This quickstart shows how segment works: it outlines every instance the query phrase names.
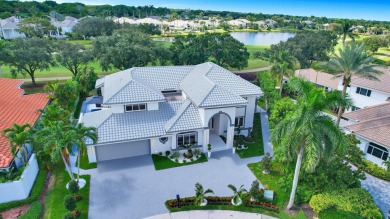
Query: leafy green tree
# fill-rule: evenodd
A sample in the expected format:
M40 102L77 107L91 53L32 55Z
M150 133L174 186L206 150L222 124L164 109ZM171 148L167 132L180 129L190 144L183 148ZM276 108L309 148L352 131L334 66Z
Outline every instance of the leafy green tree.
M183 36L177 36L172 44L169 48L172 54L172 58L171 60L174 65L194 65L202 63L207 61L209 57L208 49L208 41L204 40L204 36L187 35L187 37Z
M296 159L296 164L289 203L287 207L289 209L293 208L298 182L300 171L303 164L303 169L308 172L314 171L321 159L330 159L335 150L344 150L346 143L345 137L342 132L329 116L322 114L323 110L330 106L337 105L338 100L331 99L322 89L317 89L309 82L298 79L289 83L295 83L294 88L301 91L300 97L294 114L280 122L272 131L271 138L283 152L286 159L291 162Z
M69 80L68 80L64 82L53 81L55 82L49 82L45 87L45 91L49 93L49 97L55 101L57 101L60 106L65 109L69 111L73 111L74 106L77 101L79 92L79 85L77 81Z
M95 72L93 67L83 66L81 70L74 78L74 80L78 82L80 90L80 98L82 98L82 99L88 96L89 92L93 90L95 87L96 80L98 79L98 75Z
M118 29L118 24L110 20L105 19L100 17L91 17L83 19L73 28L73 33L83 36L85 38L103 36L108 36L112 35L115 29Z
M113 67L123 70L137 66L145 66L150 63L154 63L160 59L166 59L162 55L168 50L158 45L147 35L138 31L127 30L125 29L119 29L121 30L116 30L112 36L106 36L98 37L93 40L93 53L100 63L103 70L107 70Z
M265 99L265 105L266 103L265 110L268 111L269 111L269 109L273 107L273 103L279 99L280 97L278 94L277 90L276 92L276 80L272 78L268 71L264 71L264 72L258 74L259 82L259 84L264 94L263 98Z
M234 38L229 34L223 34L213 33L211 34L207 34L201 37L208 41L207 45L208 45L207 51L215 61L215 63L223 67L228 68L232 68L241 69L248 66L248 60L250 55L247 51L245 45ZM201 46L200 44L196 46Z
M329 61L321 63L321 67L322 71L336 75L342 77L342 85L343 83L342 95L345 96L348 85L351 83L352 76L356 76L364 78L371 80L378 80L377 76L384 73L374 68L375 66L372 64L375 60L375 58L369 55L364 49L364 44L357 45L359 44L352 43L351 45L345 45L339 49L338 54L334 53ZM339 124L344 108L340 107L338 112L337 119L337 124Z
M85 155L87 148L85 140L87 139L91 140L94 144L98 141L98 136L96 132L96 128L92 127L85 127L82 123L78 123L74 129L75 133L77 133L78 134L74 137L76 138L75 144L78 150L78 157L77 155L78 163L78 167L77 182L79 182L80 174L80 165L81 161L80 160L81 156L85 156Z
M43 38L36 38L34 37L25 39L21 38L15 39L12 44L9 45L8 52L6 57L4 57L4 62L11 66L16 68L17 72L23 74L23 75L27 74L31 77L33 85L36 86L35 78L35 74L37 70L49 70L51 65L55 65L54 61L51 54L52 50L49 39Z
M203 202L206 195L209 194L214 194L214 192L210 189L206 189L205 191L203 187L199 182L195 184L195 205L196 205L200 206Z
M279 95L282 96L283 84L284 77L286 76L290 77L294 75L294 71L299 68L299 63L297 59L293 56L292 56L287 52L283 50L279 50L277 54L268 57L268 59L272 65L271 70L271 75L279 80L280 86Z
M32 135L31 131L32 127L31 125L26 123L27 124L19 125L14 123L11 128L7 128L2 131L2 134L8 139L11 150L11 152L14 156L16 155L18 151L20 151L22 159L22 163L24 166L27 162L27 149L26 144L30 144L32 140Z
M381 46L381 41L379 37L375 36L373 37L368 37L363 39L364 44L365 48L366 49L371 52L374 53L378 51L378 50Z
M295 106L293 102L290 98L286 97L276 101L275 102L273 105L269 118L269 125L271 129L273 128L280 122L284 119L289 117L295 109Z
M57 101L52 101L44 110L40 110L41 114L40 120L39 120L38 124L41 128L50 125L51 122L56 121L61 121L65 123L66 124L70 124L70 121L71 115L69 111L61 107Z
M21 23L20 22L18 31L25 34L28 37L37 37L41 38L49 34L50 31L56 30L56 28L51 24L49 19L40 17L31 17L29 18L23 19Z
M75 76L79 73L83 65L86 65L91 62L94 58L91 52L85 48L82 44L76 44L64 41L60 41L56 46L56 49L58 53L56 56L56 59L58 63L70 71Z
M357 146L360 142L356 137L354 134L348 134L346 135L347 143L347 151L346 156L347 160L351 162L353 164L359 167L367 165L366 164L364 161L364 159L365 153Z

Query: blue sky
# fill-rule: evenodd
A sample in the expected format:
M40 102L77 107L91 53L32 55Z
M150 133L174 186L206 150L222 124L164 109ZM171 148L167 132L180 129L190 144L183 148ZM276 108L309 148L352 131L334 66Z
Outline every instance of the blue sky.
M156 7L162 7L188 9L221 10L244 12L249 12L269 14L287 14L291 15L318 16L323 16L333 18L349 18L356 19L379 20L390 21L390 0L266 0L182 0L112 0L108 1L104 0L78 0L78 2L91 5L110 4L114 5L119 4L132 5L136 6L145 5L153 5ZM75 2L75 0L71 1L67 0L57 0L58 3L67 2Z

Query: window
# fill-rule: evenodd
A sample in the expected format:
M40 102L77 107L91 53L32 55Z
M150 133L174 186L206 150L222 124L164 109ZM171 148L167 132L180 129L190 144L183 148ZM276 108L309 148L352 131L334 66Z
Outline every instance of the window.
M179 133L177 136L177 145L178 147L186 145L192 144L192 145L197 143L197 132L190 132L186 133Z
M361 108L354 106L352 106L352 111L355 111L361 109Z
M235 120L235 127L242 127L244 124L244 117L236 117Z
M384 147L378 145L374 143L370 142L367 150L367 154L370 154L385 161L387 160L389 153L389 151Z
M145 103L141 103L143 104L135 104L125 105L125 110L126 112L135 111L142 111L146 110L146 106L147 104Z
M356 93L366 96L370 97L371 93L371 90L365 89L366 88L357 87Z

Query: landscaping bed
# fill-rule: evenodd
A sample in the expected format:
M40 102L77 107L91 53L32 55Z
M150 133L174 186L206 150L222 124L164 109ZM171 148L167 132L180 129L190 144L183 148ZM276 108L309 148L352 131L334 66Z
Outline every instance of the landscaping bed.
M230 210L246 212L259 213L264 213L272 216L276 216L279 211L279 207L269 202L261 201L250 201L248 196L245 197L242 204L238 206L235 206L231 204L232 197L226 197L210 196L205 198L208 203L206 206L197 206L194 204L195 200L195 197L191 197L185 198L180 199L180 208L177 207L177 200L175 199L166 201L166 205L167 209L171 212L183 211L192 210Z
M248 147L248 149L242 150L237 150L236 152L240 157L241 158L246 158L264 155L264 148L262 134L260 116L259 112L254 114L254 118L251 143L246 143L251 141L244 142L245 147Z
M183 166L195 164L199 163L206 162L208 161L207 157L202 153L198 159L193 161L194 162L189 162L181 163L173 161L167 156L155 154L152 154L152 157L154 165L156 170L159 170L171 168Z
M53 172L54 178L54 182L53 186L47 195L46 200L46 205L44 217L48 219L55 218L62 218L68 212L64 206L64 197L70 193L66 188L66 184L71 180L67 172L65 171L63 166L58 166ZM87 219L88 217L89 198L90 182L90 175L83 175L79 177L86 180L86 186L79 190L79 194L83 197L81 201L77 202L77 209L81 211L80 219Z

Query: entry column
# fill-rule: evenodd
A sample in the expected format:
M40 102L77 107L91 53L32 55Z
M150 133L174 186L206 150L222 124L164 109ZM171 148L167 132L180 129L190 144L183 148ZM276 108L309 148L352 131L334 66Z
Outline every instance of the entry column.
M233 144L234 136L234 127L235 129L234 125L229 125L227 129L226 144L227 148L232 148Z
M205 154L208 150L207 144L208 146L209 142L209 130L208 128L204 130L203 137L203 151Z

